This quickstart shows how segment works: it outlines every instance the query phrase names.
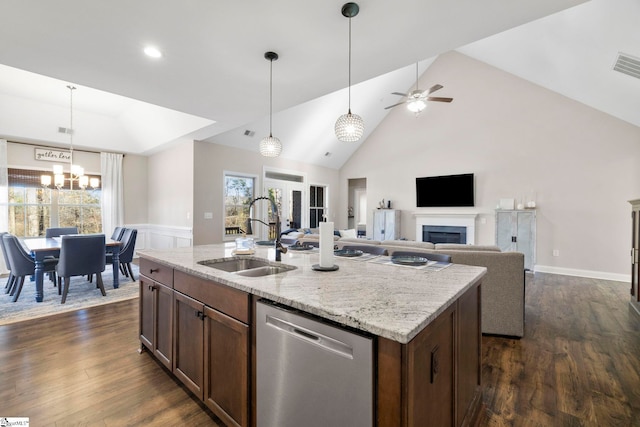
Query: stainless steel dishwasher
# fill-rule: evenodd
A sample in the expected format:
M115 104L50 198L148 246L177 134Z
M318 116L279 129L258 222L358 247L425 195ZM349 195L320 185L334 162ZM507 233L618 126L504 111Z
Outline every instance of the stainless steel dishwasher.
M257 352L256 356L257 372L256 385L257 427L342 427L372 426L374 417L373 360L373 339L318 320L305 313L262 300L257 303Z

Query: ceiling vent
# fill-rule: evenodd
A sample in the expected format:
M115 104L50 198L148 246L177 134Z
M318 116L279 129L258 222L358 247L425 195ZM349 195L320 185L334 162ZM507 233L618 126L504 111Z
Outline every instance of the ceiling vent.
M245 130L244 133L245 136L253 137L255 133L255 131L247 130Z
M619 52L616 62L613 68L614 70L628 75L640 79L640 59L624 53Z
M58 130L59 133L70 134L74 133L73 132L73 130L69 128L63 127L59 127Z

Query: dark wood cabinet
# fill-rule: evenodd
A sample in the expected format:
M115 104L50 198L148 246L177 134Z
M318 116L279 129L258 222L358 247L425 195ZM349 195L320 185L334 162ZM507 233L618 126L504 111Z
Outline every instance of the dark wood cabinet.
M250 356L250 334L248 325L209 307L205 307L205 350L204 354L205 366L204 399L205 404L228 425L239 426L249 426L249 382Z
M174 347L173 374L193 393L199 398L203 400L204 380L204 305L200 302L178 292L174 292Z
M140 284L140 301L139 306L140 314L139 333L141 342L148 350L152 352L163 365L169 369L172 369L173 350L173 290L169 287L159 283L141 275L139 280Z
M378 337L377 398L377 427L404 426L408 427L443 426L473 426L481 407L481 352L480 284L471 288L427 326L406 345Z

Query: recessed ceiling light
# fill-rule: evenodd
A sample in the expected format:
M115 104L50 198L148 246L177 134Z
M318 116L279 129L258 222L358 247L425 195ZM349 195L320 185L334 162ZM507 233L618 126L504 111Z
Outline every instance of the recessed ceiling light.
M162 52L157 48L152 46L148 46L144 48L144 53L148 56L154 58L158 58L162 57Z

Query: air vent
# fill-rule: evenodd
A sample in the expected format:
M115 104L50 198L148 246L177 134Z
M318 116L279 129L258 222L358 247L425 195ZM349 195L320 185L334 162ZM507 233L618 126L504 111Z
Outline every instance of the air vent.
M245 130L244 133L245 136L253 137L255 133L255 131L247 130Z
M628 75L640 79L640 59L620 52L618 55L616 62L613 68L614 70Z
M73 130L69 128L61 127L59 127L58 130L59 133L72 134L73 132Z

